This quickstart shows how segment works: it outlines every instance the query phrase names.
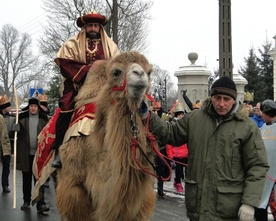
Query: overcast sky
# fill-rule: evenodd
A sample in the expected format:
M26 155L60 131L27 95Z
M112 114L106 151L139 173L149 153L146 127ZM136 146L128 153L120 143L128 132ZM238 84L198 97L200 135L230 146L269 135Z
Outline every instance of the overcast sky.
M218 68L218 56L219 52L218 45L218 23L219 9L218 0L176 0L164 1L156 0L152 12L154 20L151 25L151 47L149 57L162 68L174 73L180 66L191 64L187 57L190 52L197 52L199 57L196 64L205 65L212 71ZM274 48L274 42L273 38L276 34L276 0L232 0L232 50L233 54L234 72L244 64L244 57L247 57L250 47L257 49L263 45L266 40L272 42Z
M197 52L199 57L196 64L203 65L207 65L208 69L213 72L218 66L218 8L218 0L172 0L168 1L160 0L154 0L154 4L151 13L153 19L150 23L149 34L149 49L146 55L151 62L168 71L173 75L176 70L181 66L189 65L190 63L187 57L190 52ZM244 63L244 57L247 57L250 47L254 47L256 51L267 41L272 42L274 48L275 44L273 38L276 34L276 0L232 0L232 44L234 71L235 73ZM8 23L14 25L20 32L28 32L35 39L42 31L41 25L45 17L41 8L41 0L10 0L8 1L1 1L0 16L0 27Z

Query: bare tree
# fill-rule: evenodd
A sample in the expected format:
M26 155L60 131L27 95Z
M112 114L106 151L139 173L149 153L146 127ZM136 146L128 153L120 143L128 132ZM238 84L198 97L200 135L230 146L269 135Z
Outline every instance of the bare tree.
M148 45L147 36L147 22L150 18L150 14L149 12L152 5L152 1L132 0L123 0L119 1L115 0L104 0L106 1L98 0L81 0L83 1L75 0L44 0L43 7L48 16L48 24L43 35L39 41L41 52L49 58L53 58L56 53L65 40L74 35L80 30L76 25L77 18L86 13L92 10L94 10L107 16L108 22L105 27L108 34L118 46L121 51L136 50L142 53L146 51Z
M166 100L167 108L168 108L176 101L177 97L177 90L173 81L172 77L168 71L160 68L159 66L155 65L154 66L154 71L151 75L151 87L150 94L158 101ZM160 89L160 87L161 87L166 90L166 97L161 97L164 95Z
M152 6L152 1L130 0L123 0L119 1L115 0L112 0L113 4L111 5L109 0L106 0L108 11L106 11L107 15L110 15L109 23L111 28L106 32L113 37L114 42L116 42L122 51L131 50L136 50L142 52L146 52L148 44L147 37L148 32L147 23L151 18L150 14L150 10Z
M40 80L41 78L42 70L39 65L39 60L33 56L31 49L31 45L32 41L30 36L26 33L20 34L12 25L8 24L2 27L0 34L0 90L1 94L6 94L12 101L13 97L13 85L15 85L19 92L21 88L28 83Z
M59 78L61 82L61 76L57 67L54 62L54 57L63 43L69 38L78 33L80 29L76 24L77 18L93 10L105 15L108 19L105 29L107 33L119 47L120 51L136 50L142 53L146 52L148 44L147 37L147 20L150 19L150 15L149 11L152 5L151 1L135 0L84 0L43 0L43 8L48 18L47 26L45 26L43 34L39 40L39 47L41 52L44 56L44 67L48 74L49 75L53 74L52 78L55 82ZM58 94L57 89L53 85L49 84L48 94ZM52 97L51 100L57 100L59 97Z

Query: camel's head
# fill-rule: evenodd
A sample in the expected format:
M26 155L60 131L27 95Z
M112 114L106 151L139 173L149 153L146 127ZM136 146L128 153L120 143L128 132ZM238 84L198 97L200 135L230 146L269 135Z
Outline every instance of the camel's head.
M127 101L129 107L131 106L136 109L140 106L141 101L144 99L145 95L149 90L150 84L150 75L152 71L152 66L145 57L141 54L137 52L132 51L128 51L120 54L112 59L109 64L107 70L110 75L109 82L113 92L112 98L116 101L123 100Z

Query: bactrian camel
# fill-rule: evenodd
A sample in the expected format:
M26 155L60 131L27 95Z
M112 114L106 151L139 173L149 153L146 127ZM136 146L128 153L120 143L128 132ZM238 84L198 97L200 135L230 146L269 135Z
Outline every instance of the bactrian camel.
M138 112L141 102L145 99L150 86L150 75L152 71L152 66L144 56L137 52L132 51L123 53L110 60L98 62L93 65L87 77L76 98L76 109L75 114L85 122L75 120L76 124L72 123L73 133L78 133L68 138L60 148L60 156L62 163L62 168L58 172L56 195L57 206L63 220L74 221L148 221L152 215L154 210L156 195L154 188L154 177L144 172L147 171L153 173L153 169L150 163L153 161L154 152L149 144L146 127ZM91 111L82 119L82 112L89 104Z

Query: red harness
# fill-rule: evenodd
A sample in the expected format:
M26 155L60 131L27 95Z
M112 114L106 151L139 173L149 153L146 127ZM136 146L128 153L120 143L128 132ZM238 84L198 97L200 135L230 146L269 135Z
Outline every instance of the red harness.
M152 162L148 159L146 155L143 151L139 146L138 144L137 135L138 129L134 121L133 116L131 116L132 126L131 124L131 129L133 133L131 148L132 148L132 154L134 161L136 164L143 172L153 176L164 181L167 181L171 179L172 172L170 166L166 160L165 159L162 153L160 153L158 149L155 144L156 144L156 140L154 136L149 132L148 128L150 116L150 113L147 118L146 125L146 135L147 139L149 142L152 149L156 154L165 164L169 169L169 176L164 178L149 171L144 168L137 159L136 154L136 150L138 146L140 152L144 155L153 168L155 168ZM126 75L122 86L117 86L112 88L112 91L124 91L125 94L126 92ZM157 102L154 99L150 94L146 94L147 97L157 106L158 106ZM112 100L114 103L113 99Z
M126 89L125 91L126 85L126 74L125 76L123 86L117 86L112 88L112 91L121 91L119 90L124 91L124 93L126 93Z

